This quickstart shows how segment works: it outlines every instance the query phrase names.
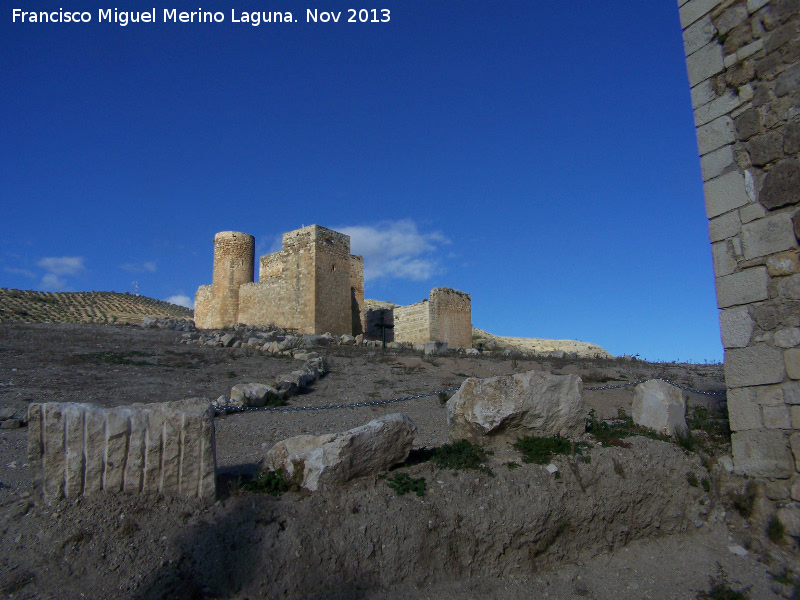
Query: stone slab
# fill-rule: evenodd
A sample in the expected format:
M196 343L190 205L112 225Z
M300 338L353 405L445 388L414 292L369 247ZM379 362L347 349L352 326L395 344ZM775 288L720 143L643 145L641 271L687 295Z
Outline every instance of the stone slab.
M779 383L783 381L785 373L782 351L766 343L762 343L744 348L732 348L725 351L724 369L726 382L729 388L734 388Z
M776 430L761 430L736 432L732 433L732 446L735 472L740 475L745 475L753 477L773 477L781 479L790 477L795 471L794 460L783 433Z
M215 472L215 448L212 404L203 398L153 404L141 404L105 409L88 404L68 403L29 404L28 454L34 477L34 488L38 496L46 502L103 492L136 494L141 493L158 493L213 501L216 495Z
M717 278L716 284L718 307L722 309L737 305L748 304L768 299L768 276L766 267L754 267L730 275Z

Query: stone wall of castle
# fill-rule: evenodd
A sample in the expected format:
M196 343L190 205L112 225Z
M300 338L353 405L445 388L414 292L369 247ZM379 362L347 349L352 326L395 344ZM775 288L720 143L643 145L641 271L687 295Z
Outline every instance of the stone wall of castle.
M431 291L429 308L430 312L430 339L440 341L447 342L450 347L472 348L471 295L449 288L436 288Z
M411 305L398 307L393 310L393 318L394 324L393 337L393 341L423 344L427 341L433 339L431 336L429 301L427 299Z
M774 478L772 488L778 496L800 500L800 247L800 155L800 3L794 0L678 0L696 129L719 306L735 471L747 475Z

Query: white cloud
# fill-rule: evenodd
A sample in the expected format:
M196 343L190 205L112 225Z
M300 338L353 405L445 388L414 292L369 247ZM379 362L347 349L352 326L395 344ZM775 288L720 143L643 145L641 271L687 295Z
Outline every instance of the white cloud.
M351 239L351 253L364 256L365 280L372 280L384 278L395 278L422 281L429 279L440 270L439 259L441 255L441 247L451 242L440 232L421 233L413 220L407 219L399 221L379 223L375 226L357 226L337 227L336 230L349 235Z
M37 265L50 274L59 275L74 275L85 269L83 257L47 257L39 260Z
M76 275L85 270L84 261L84 257L47 257L40 259L36 265L46 271L39 284L42 289L53 291L61 291L66 289L68 284L65 276Z
M186 307L186 308L193 309L194 307L194 301L187 296L183 294L176 294L178 295L173 295L165 299L165 301L174 304Z
M21 268L8 267L4 267L3 271L10 274L15 274L24 276L30 278L34 278L37 276L33 272L27 269Z
M155 273L157 269L157 265L155 261L148 261L143 263L127 263L120 265L120 269L133 273Z

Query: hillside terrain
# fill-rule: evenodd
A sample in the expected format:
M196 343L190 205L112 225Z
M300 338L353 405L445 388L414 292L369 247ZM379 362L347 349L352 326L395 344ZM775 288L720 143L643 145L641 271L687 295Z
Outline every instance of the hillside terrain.
M83 323L140 324L145 317L193 318L193 310L145 296L111 292L45 292L0 288L0 322L53 323ZM512 351L541 354L553 352L562 352L583 357L610 358L611 354L598 345L580 341L496 336L473 326L473 346L488 351ZM365 300L365 308L370 309L392 308L398 306L388 302Z
M159 300L143 296L112 292L45 292L0 288L0 321L7 322L48 323L123 323L139 324L146 317L192 318L193 311L187 308Z

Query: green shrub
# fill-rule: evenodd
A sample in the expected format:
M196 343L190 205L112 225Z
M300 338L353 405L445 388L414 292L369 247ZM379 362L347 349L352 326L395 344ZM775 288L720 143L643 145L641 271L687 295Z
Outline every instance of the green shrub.
M263 471L241 487L245 491L256 493L266 493L274 496L278 496L288 491L291 486L283 471L280 470L276 471Z
M733 506L743 518L749 518L753 512L757 495L757 485L752 481L747 484L743 493L730 493L730 499Z
M424 477L415 479L410 477L409 473L396 473L390 481L388 481L388 485L390 488L395 490L398 495L403 495L409 492L414 492L416 495L421 497L425 495L426 489L426 482Z
M512 446L523 455L523 461L527 463L544 464L548 463L553 455L568 455L572 453L572 443L568 440L559 436L553 437L525 436L517 439Z
M432 457L433 461L440 467L457 470L470 469L482 470L489 473L491 472L484 464L487 454L482 448L466 440L460 440L452 444L446 444L434 450Z
M785 529L781 521L777 517L773 517L769 522L767 528L767 534L770 540L775 543L779 543L783 540L785 533Z

